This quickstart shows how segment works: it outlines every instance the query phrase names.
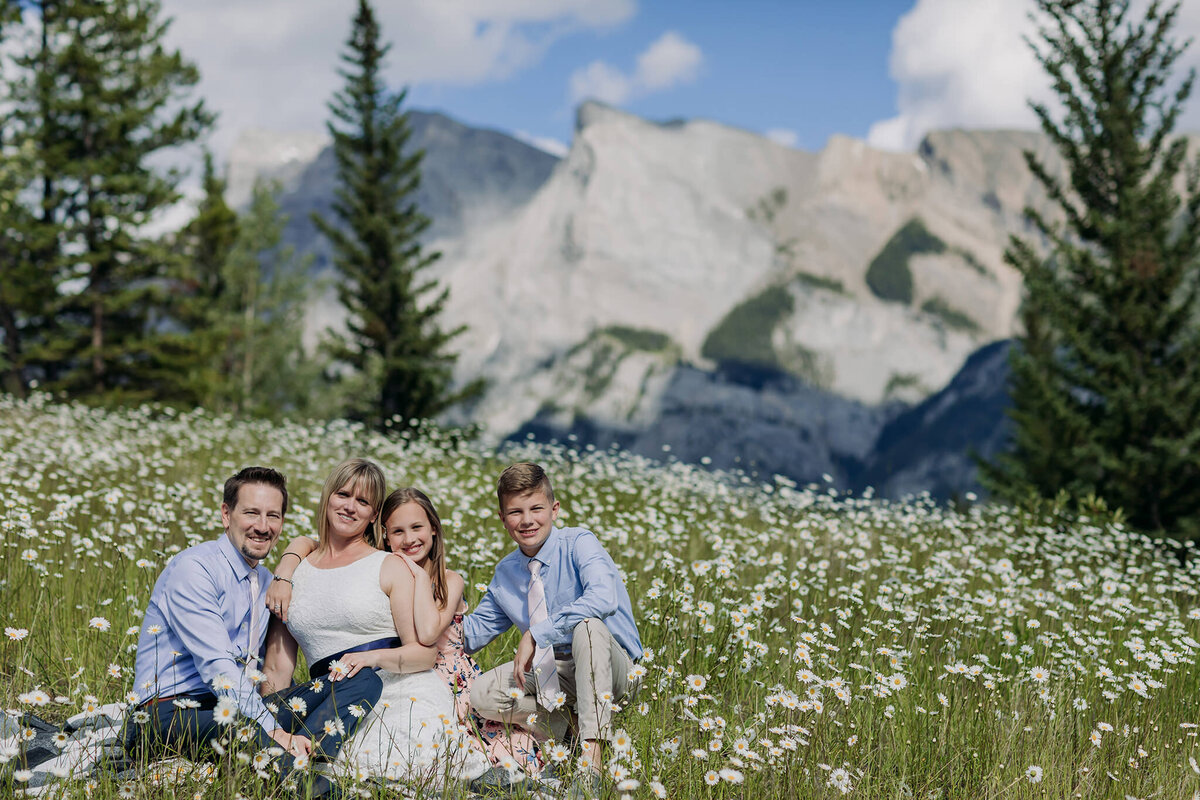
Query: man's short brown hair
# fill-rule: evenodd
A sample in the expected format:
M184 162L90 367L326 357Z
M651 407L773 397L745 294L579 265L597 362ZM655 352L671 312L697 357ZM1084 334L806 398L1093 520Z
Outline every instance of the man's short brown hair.
M250 466L241 470L225 482L223 493L223 503L231 509L236 508L239 497L240 489L243 485L256 483L274 487L282 493L282 512L286 513L288 506L288 494L285 475L272 468L257 466Z
M516 495L523 495L537 491L542 491L550 503L556 501L550 479L542 467L530 462L521 462L510 465L500 475L497 482L497 497L501 512L506 498Z

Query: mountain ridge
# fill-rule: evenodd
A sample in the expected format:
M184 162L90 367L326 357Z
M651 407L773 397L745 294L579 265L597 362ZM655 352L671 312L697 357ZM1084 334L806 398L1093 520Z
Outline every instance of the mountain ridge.
M974 489L973 467L963 454L1002 428L999 423L975 427L955 453L922 444L938 434L910 415L937 397L946 409L961 401L1002 417L1002 408L978 393L1007 379L993 348L1016 333L1021 277L1002 258L1009 235L1032 235L1023 211L1029 205L1054 218L1054 209L1025 165L1023 150L1033 150L1054 174L1063 166L1044 135L1023 131L934 131L911 153L882 152L849 137L834 136L820 152L804 152L711 120L650 121L598 103L585 103L577 111L576 134L566 157L529 168L507 141L497 145L512 156L495 175L444 172L447 192L465 207L495 197L504 168L522 177L489 215L459 214L434 242L444 254L431 273L451 289L442 324L469 328L456 342L458 381L484 377L490 387L477 402L449 414L447 421L479 423L492 440L521 435L619 441L649 455L667 445L676 456L735 464L732 455L804 482L829 472L847 487L869 479L886 493L911 491L927 479L945 496ZM429 163L470 161L460 136L428 144ZM339 310L329 296L317 304L313 317L336 322ZM945 392L968 378L979 392ZM309 183L304 202L319 201Z

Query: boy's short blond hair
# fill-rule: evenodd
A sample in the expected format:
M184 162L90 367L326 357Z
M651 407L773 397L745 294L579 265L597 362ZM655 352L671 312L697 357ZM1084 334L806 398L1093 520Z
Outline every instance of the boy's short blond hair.
M521 462L510 465L500 475L497 482L497 497L501 512L506 498L516 495L523 495L541 490L551 504L555 501L553 489L549 477L541 466L530 462Z

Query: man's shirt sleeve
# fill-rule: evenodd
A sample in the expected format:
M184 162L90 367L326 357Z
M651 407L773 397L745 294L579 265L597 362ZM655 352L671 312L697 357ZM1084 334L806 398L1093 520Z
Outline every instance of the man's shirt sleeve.
M231 640L225 621L220 613L223 591L205 565L192 558L178 566L159 598L159 606L165 622L181 642L186 654L192 657L199 676L217 695L233 696L242 714L260 725L267 732L279 726L275 718L265 706L254 685L237 659L237 655L246 651ZM222 677L231 688L223 689L213 684Z

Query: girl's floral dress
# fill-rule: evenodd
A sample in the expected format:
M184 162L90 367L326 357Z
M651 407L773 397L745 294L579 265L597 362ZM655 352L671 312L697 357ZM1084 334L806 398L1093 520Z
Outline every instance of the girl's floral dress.
M505 766L504 760L510 756L516 765L532 775L537 775L542 767L533 736L522 730L507 728L502 723L483 719L471 711L469 702L471 686L481 671L474 659L465 652L463 622L467 607L464 600L450 626L444 631L437 644L439 652L434 669L445 679L454 695L458 722L475 732L475 742L485 753L494 765Z

